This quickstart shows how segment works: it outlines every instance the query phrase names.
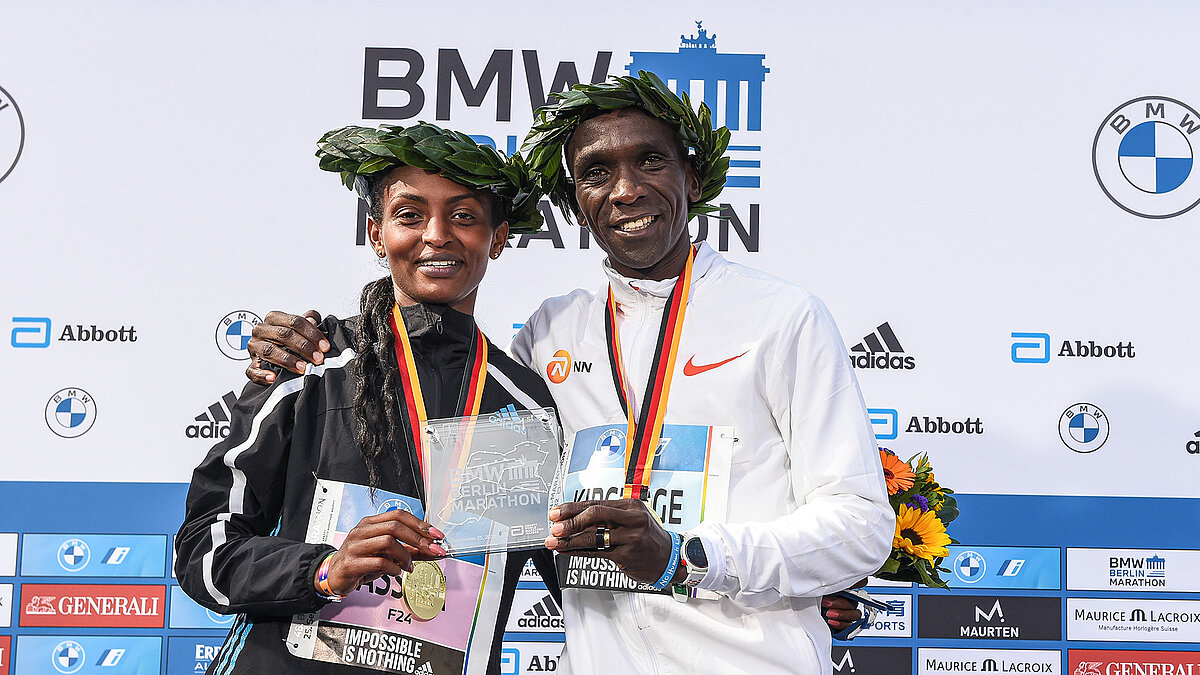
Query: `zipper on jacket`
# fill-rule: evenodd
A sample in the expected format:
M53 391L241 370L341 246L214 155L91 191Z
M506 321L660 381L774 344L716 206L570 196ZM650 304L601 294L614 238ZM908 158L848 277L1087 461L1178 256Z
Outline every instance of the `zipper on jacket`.
M646 611L644 594L632 592L619 592L614 594L620 603L627 604L626 615L632 618L634 622L634 627L640 637L643 649L650 667L650 673L657 674L661 672L656 653L647 632L651 627Z

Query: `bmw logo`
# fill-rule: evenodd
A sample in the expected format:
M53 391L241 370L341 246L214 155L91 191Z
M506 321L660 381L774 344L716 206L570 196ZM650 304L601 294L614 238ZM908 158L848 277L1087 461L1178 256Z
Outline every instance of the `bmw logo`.
M59 548L57 554L58 562L63 569L69 572L79 572L86 567L90 559L90 550L87 543L80 539L75 538L65 541Z
M397 498L390 498L381 503L376 514L380 514L396 510L402 510L412 514L414 512L405 501Z
M245 360L250 358L247 348L254 327L262 321L260 317L252 312L244 310L227 313L218 323L215 332L215 341L222 354L233 360Z
M600 435L598 439L593 457L602 463L610 463L625 459L624 458L625 433L618 429L609 429Z
M1066 409L1059 418L1059 435L1064 444L1073 451L1083 454L1094 452L1104 445L1109 435L1109 422L1104 412L1092 403L1077 403Z
M74 641L67 640L57 644L52 653L52 664L59 673L70 674L79 671L85 663L86 655L83 646Z
M984 557L980 554L974 551L969 550L963 552L955 559L953 569L955 574L958 579L968 584L977 582L982 579L986 571L986 563Z
M49 428L57 435L66 438L74 438L82 435L90 429L96 420L97 410L94 399L84 390L72 387L59 390L51 397L45 408L45 419Z
M1092 156L1094 172L1102 190L1116 205L1130 213L1144 218L1161 219L1181 215L1200 203L1200 172L1195 165L1200 117L1196 110L1178 100L1154 95L1130 100L1113 110L1101 124L1094 139Z

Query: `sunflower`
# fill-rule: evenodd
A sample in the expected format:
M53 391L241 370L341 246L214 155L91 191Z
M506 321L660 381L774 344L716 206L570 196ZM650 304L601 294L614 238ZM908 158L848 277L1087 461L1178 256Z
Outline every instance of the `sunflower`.
M929 560L946 557L948 553L947 545L951 543L951 539L946 533L945 526L933 512L922 512L918 509L913 509L905 505L900 505L897 513L896 530L893 541L893 549L903 550L919 558Z
M881 449L879 452L889 495L893 495L907 490L913 486L915 477L916 477L909 464L890 452Z

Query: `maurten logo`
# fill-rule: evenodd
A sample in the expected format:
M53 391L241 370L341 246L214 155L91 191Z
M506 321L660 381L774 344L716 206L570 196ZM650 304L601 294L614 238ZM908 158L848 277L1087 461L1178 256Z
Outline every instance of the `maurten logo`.
M7 91L0 87L0 183L9 176L15 167L22 153L25 136L23 117L20 110L15 101Z
M1094 139L1092 156L1094 172L1102 190L1120 208L1139 217L1158 219L1181 215L1200 203L1200 177L1194 169L1195 150L1192 137L1200 127L1200 113L1182 102L1168 97L1146 96L1130 100L1113 110L1101 124Z
M213 439L222 439L228 436L230 430L229 425L231 411L236 403L237 398L235 392L231 391L224 394L220 400L210 405L207 410L196 416L193 424L188 425L184 431L187 438Z
M97 416L97 408L94 399L85 391L79 388L70 387L59 390L51 397L45 408L45 420L51 431L64 438L73 438L83 435L93 426Z
M915 358L907 354L888 322L884 322L873 332L867 335L856 345L851 348L849 356L853 366L858 369L903 370L911 370L915 368Z
M1064 444L1073 451L1084 454L1094 452L1104 445L1109 435L1109 423L1107 415L1098 407L1089 403L1077 403L1066 409L1059 418L1059 435Z
M227 357L234 360L248 360L250 356L247 350L247 345L251 337L253 327L261 323L261 317L243 309L226 314L218 323L215 330L215 337L216 343L221 352Z
M550 629L561 629L563 625L562 615L552 597L548 593L523 614L518 620L518 627L523 628Z

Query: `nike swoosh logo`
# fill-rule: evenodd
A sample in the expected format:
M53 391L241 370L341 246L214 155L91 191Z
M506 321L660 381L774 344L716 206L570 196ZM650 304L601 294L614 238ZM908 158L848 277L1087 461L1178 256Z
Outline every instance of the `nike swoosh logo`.
M682 372L686 376L692 376L700 374L728 363L750 352L747 350L741 354L715 363L703 365L696 365L693 363L694 359L694 354L685 365Z

